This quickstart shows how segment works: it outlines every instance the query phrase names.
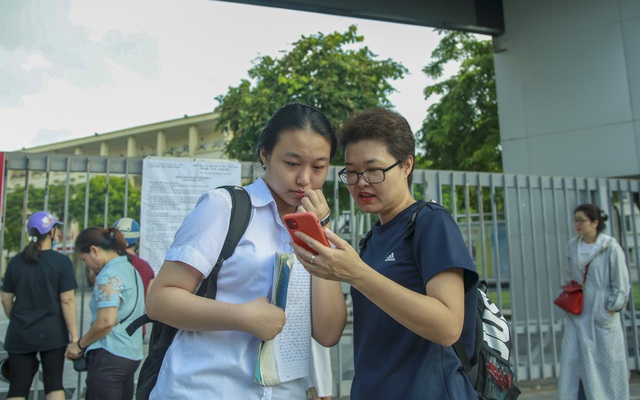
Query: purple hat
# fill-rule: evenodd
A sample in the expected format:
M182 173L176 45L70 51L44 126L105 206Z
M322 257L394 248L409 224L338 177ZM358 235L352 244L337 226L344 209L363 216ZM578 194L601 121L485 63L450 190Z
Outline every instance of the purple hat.
M33 235L32 229L34 229L42 235L48 233L56 225L63 225L63 223L59 221L51 214L44 211L40 211L35 213L29 218L27 226L29 235Z

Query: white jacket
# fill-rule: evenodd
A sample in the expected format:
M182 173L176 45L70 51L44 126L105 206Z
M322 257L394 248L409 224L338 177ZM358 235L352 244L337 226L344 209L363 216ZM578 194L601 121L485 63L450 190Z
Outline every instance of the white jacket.
M629 399L627 352L620 311L624 310L630 292L630 280L623 250L613 237L599 233L596 242L599 249L589 260L589 271L583 288L584 296L583 310L581 315L566 314L560 361L560 377L558 387L559 399L577 399L579 383L581 379L587 399ZM583 237L577 237L570 240L567 245L567 262L564 276L566 284L571 280L582 282L584 272L578 261L578 246Z

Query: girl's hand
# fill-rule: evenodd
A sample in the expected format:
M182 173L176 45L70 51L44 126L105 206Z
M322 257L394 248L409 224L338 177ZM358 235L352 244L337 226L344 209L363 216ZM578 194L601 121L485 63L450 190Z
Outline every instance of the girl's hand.
M305 189L305 197L302 197L301 204L297 209L298 212L303 212L308 211L314 213L319 221L326 217L330 213L330 209L322 190Z
M241 305L246 309L242 311L246 314L246 322L247 324L246 331L262 340L270 340L276 337L283 329L286 321L285 313L283 309L271 304L266 297L261 297Z

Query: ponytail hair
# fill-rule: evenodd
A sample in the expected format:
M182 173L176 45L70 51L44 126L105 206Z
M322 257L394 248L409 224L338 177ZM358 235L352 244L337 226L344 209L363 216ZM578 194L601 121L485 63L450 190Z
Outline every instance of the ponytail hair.
M91 246L95 246L105 250L111 250L116 252L121 256L126 254L127 244L122 233L117 228L113 227L104 228L98 227L92 227L84 230L79 234L75 242L75 249L76 253L89 253Z
M36 229L32 229L32 232L29 232L30 238L29 236L30 241L25 247L21 255L23 260L28 263L36 263L40 261L40 257L42 252L40 242L50 234L50 231L43 234L40 234Z
M605 230L606 226L605 222L608 218L607 214L603 211L595 204L581 204L574 210L574 214L580 211L584 213L591 221L598 221L597 233L601 233Z

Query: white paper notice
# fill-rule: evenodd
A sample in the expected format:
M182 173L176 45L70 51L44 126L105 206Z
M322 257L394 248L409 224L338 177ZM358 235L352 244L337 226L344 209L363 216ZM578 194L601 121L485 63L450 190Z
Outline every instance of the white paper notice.
M205 192L221 185L241 185L241 163L236 161L221 160L154 157L143 159L143 172L141 202L141 225L140 256L149 262L156 274L162 265L165 255L173 240L175 233L185 217L193 208L201 195Z

